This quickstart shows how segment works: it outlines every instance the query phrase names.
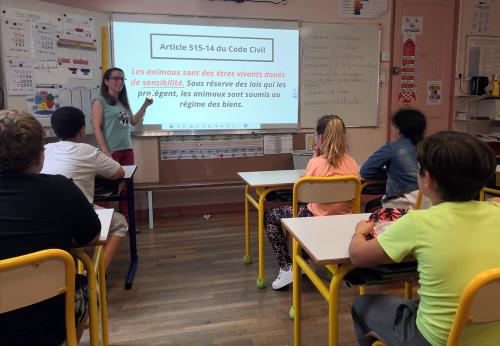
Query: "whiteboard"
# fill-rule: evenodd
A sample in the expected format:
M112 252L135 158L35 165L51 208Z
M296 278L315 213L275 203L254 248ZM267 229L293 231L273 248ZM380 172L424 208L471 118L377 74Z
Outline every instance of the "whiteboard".
M333 114L340 115L349 127L377 126L378 102L378 93L380 30L378 25L342 24L303 23L301 30L301 65L300 122L302 128L314 128L318 118L324 115Z

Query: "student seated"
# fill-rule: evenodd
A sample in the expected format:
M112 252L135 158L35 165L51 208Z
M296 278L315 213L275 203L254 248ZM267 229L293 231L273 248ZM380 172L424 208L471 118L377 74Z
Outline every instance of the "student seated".
M393 130L395 130L396 136L396 140L385 144L372 154L362 166L360 172L362 178L367 179L387 179L386 186L386 192L382 199L381 203L384 208L395 208L404 209L415 208L418 192L417 174L418 170L416 156L416 145L422 140L426 127L426 119L422 113L413 109L403 109L394 114L392 121ZM379 200L368 204L367 209L369 210L381 205Z
M401 262L405 257L413 256L418 263L420 302L382 295L368 295L356 297L351 310L359 345L371 345L371 341L364 339L367 333L374 332L388 345L445 345L463 289L474 276L485 270L500 266L500 253L497 240L500 234L500 204L493 202L480 202L474 200L495 171L495 155L489 147L474 137L466 134L449 131L435 134L424 139L417 147L417 160L419 164L418 181L420 189L432 202L433 206L429 209L412 211L398 220L377 237L368 241L365 236L373 226L364 221L358 223L349 248L351 262L357 267L369 267L389 261ZM485 345L487 341L500 340L499 325L490 329L493 334L476 334L474 345Z
M328 115L320 118L317 123L316 130L318 143L313 156L306 167L305 176L328 177L332 176L351 175L359 176L359 167L353 158L346 153L347 145L345 126L341 118L335 115ZM280 267L279 274L272 284L273 289L280 289L292 283L292 262L285 233L281 226L280 219L292 217L292 206L285 206L266 211L264 217L265 231L270 241ZM352 213L352 201L323 204L315 203L298 203L298 216L303 217Z
M39 122L30 114L9 110L1 110L0 115L0 259L10 258L42 250L56 248L68 251L76 244L85 245L98 239L101 225L99 219L91 205L80 190L71 180L64 177L40 174L44 159L44 150L43 146L44 132ZM27 307L0 314L0 345L60 345L65 339L65 303L63 294ZM77 335L81 336L85 323L87 307L86 287L85 280L77 279L75 301Z
M51 124L55 133L61 141L45 145L45 161L43 166L42 173L49 174L60 174L72 179L84 194L91 204L94 198L94 192L95 176L101 176L108 179L118 179L124 177L124 171L121 165L89 144L80 143L85 136L85 116L79 109L72 107L61 107L55 111L51 117ZM126 236L128 229L127 221L122 214L115 212L112 218L108 237L104 249L104 265L107 270L114 256L118 250L122 239Z

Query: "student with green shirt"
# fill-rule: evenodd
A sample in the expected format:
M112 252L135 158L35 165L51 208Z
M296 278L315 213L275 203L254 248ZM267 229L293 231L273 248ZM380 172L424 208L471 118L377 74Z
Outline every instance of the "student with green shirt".
M490 202L481 202L473 200L495 172L495 155L489 147L474 137L466 134L448 131L435 134L424 139L417 147L417 160L419 164L418 182L420 190L432 201L433 207L425 210L412 211L397 221L376 238L368 240L364 237L374 226L365 221L358 223L349 248L351 262L357 267L369 267L389 261L401 262L407 256L414 256L418 263L420 301L411 301L397 297L382 295L368 295L356 297L351 310L359 345L371 345L372 340L365 336L371 331L388 345L445 345L463 289L472 278L482 271L500 266L500 253L498 243L500 235L500 203ZM500 324L493 325L473 325L468 327L464 337L471 340L473 345L500 345Z

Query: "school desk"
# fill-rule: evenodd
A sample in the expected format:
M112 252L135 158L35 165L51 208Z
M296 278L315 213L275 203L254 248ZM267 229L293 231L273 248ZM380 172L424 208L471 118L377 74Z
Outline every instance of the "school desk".
M344 277L353 267L349 262L348 247L357 223L362 220L367 220L370 213L315 217L289 218L281 220L282 224L293 238L293 305L291 313L294 319L294 346L301 345L301 270L305 273L329 304L329 320L328 324L329 346L338 345L338 325L339 289ZM325 265L333 274L329 287L327 287L301 255L301 249L305 250L317 264Z
M138 257L137 253L136 230L135 205L134 192L134 184L133 177L137 169L137 165L127 165L122 167L126 173L122 179L126 183L127 195L123 196L119 194L106 195L94 197L94 202L107 201L114 201L127 200L129 215L129 231L130 253L130 263L125 285L125 289L131 289L137 267Z
M108 332L107 305L105 274L103 256L95 257L93 262L82 248L75 248L71 251L84 265L86 271L88 287L89 307L89 322L90 346L99 346L98 323L98 305L100 309L102 341L102 346L108 346L109 337ZM102 247L107 239L114 210L112 209L95 209L101 223L101 229L98 242L91 245L97 247ZM95 261L97 261L97 268L99 275L97 281ZM99 298L97 299L97 282L99 285ZM99 305L97 301L99 299Z
M257 287L262 288L266 287L264 268L264 212L266 197L272 191L288 189L292 189L293 185L297 179L304 175L304 170L301 169L297 170L258 171L254 172L240 172L236 173L246 182L244 193L245 205L245 255L243 260L245 264L249 264L253 261L250 252L249 213L249 203L255 207L258 211L258 256L259 272L257 282ZM258 202L250 192L254 191L258 197Z

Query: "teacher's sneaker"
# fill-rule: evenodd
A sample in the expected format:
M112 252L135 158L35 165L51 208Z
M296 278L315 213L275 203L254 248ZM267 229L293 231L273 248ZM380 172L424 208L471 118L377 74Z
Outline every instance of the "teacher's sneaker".
M293 279L293 275L292 268L291 266L288 270L284 270L280 268L279 274L277 278L273 281L272 286L273 289L277 290L282 288L292 283Z

